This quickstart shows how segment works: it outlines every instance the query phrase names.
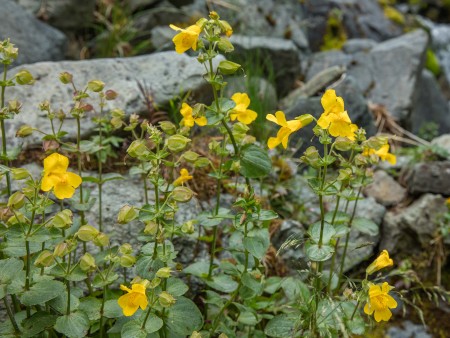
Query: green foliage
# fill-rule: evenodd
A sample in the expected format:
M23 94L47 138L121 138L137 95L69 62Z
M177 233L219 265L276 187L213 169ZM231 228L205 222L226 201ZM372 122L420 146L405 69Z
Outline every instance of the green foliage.
M323 41L320 49L323 51L333 50L336 49L340 50L345 43L347 39L347 35L345 31L345 28L342 22L343 18L343 14L339 9L334 9L330 11L326 25L326 32L323 38Z

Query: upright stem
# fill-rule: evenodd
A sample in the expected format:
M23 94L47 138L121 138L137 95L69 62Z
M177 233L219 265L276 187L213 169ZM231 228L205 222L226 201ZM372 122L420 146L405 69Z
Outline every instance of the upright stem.
M6 132L5 127L5 123L4 118L0 118L0 122L2 137L2 156L3 156L5 160L4 161L6 166L9 167L9 161L7 158ZM4 107L5 105L5 91L6 87L2 85L1 89L0 104L0 109ZM11 194L11 188L10 173L6 171L7 186L8 198ZM7 72L7 66L5 63L3 66L3 80L4 84L6 82Z
M80 146L81 140L81 125L80 118L79 114L76 118L77 122L77 146L78 174L81 178L82 172L82 162ZM79 187L80 196L79 200L80 204L83 204L83 186L82 183ZM81 225L82 225L86 224L84 211L79 211L81 220Z
M18 334L20 333L20 330L16 321L13 313L10 308L8 303L6 297L4 297L3 300L6 311L9 318L13 326L15 333Z
M106 286L107 285L103 286L103 294L101 306L100 313L100 319L99 324L100 328L100 338L103 338L104 336L104 330L103 319L104 309L106 294Z
M66 315L70 315L71 309L70 300L71 290L70 286L70 282L68 279L66 284L67 286L67 306ZM68 262L67 269L67 273L71 272L70 271L71 257L71 252L69 252Z

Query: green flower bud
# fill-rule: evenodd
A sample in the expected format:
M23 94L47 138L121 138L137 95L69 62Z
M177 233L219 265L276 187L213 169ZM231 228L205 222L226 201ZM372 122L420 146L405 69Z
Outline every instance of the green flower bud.
M161 282L161 279L157 277L156 277L149 283L148 287L152 289L153 289L159 286Z
M168 267L162 267L164 268L160 268L156 273L156 276L160 278L169 278L171 275L171 269Z
M237 63L230 61L221 61L218 66L218 70L223 74L225 75L229 75L233 74L241 68L241 65Z
M6 223L7 223L8 227L21 223L25 223L27 222L27 218L23 214L19 212L15 212L15 214L8 219Z
M313 146L311 146L306 149L303 156L299 158L301 159L300 160L307 164L308 164L314 168L316 168L320 167L320 157L317 149Z
M341 169L339 170L339 174L337 180L340 181L349 181L352 176L353 172L352 171L350 168L344 168L346 169Z
M146 145L144 140L134 140L130 145L127 150L128 155L135 158L148 155L150 153Z
M109 245L109 244L110 243L109 236L104 233L99 233L93 240L94 245L101 247L105 247Z
M121 109L117 108L110 110L110 115L113 117L119 118L121 119L125 118L125 112Z
M88 82L87 87L90 90L94 92L99 92L103 90L105 85L105 83L99 80L93 80Z
M194 194L194 192L192 190L185 186L179 186L175 187L172 193L172 197L175 201L183 203L186 202L190 201Z
M296 118L296 120L300 120L301 122L302 127L304 127L308 125L312 122L314 121L314 117L310 114L304 114Z
M354 142L349 139L345 137L337 137L334 143L334 146L337 150L342 151L347 151L351 149L354 143Z
M168 121L160 121L159 124L162 130L168 135L174 135L176 131L176 127L172 122Z
M69 247L67 243L63 242L58 244L55 247L53 254L56 257L62 257L66 255L69 251Z
M200 157L194 162L194 166L197 168L202 168L208 166L209 166L210 162L207 157Z
M362 146L365 148L371 148L377 150L378 150L383 146L388 143L388 138L384 136L374 136L372 137L371 137L367 140L363 142Z
M186 222L181 226L181 230L183 233L190 234L194 233L195 229L194 227L194 223L191 219L191 221Z
M178 134L169 137L167 141L167 145L170 151L175 152L179 152L185 149L188 144L188 143L192 141L188 138L182 135Z
M30 85L34 83L35 81L32 75L29 71L25 70L21 70L23 71L19 71L15 76L16 82L20 85Z
M234 47L227 37L221 37L218 43L217 44L218 47L221 52L228 53L234 51Z
M72 74L67 72L61 72L59 76L59 80L64 84L68 84L72 82L73 78Z
M233 34L233 30L231 26L227 21L223 20L219 20L219 24L221 28L223 33L228 37L229 37Z
M131 254L133 252L133 248L132 248L131 244L127 243L123 244L119 247L119 252L122 254Z
M137 258L131 255L127 254L120 257L120 265L123 267L132 267L135 263Z
M213 20L218 20L220 18L217 12L216 11L212 11L209 13L209 17Z
M91 241L98 236L99 232L97 229L90 225L84 225L80 227L76 234L76 237L83 241Z
M82 270L85 271L91 271L95 269L96 268L96 264L95 259L90 253L86 253L81 257L79 265Z
M43 250L36 259L34 263L35 266L40 267L47 267L51 266L54 262L54 257L52 253L48 250Z
M202 338L202 336L199 332L195 331L190 335L190 337L188 338Z
M133 207L129 205L124 205L120 210L117 218L117 222L120 224L126 224L137 218L138 214L138 211Z
M16 135L16 137L20 137L23 138L28 136L32 134L34 129L31 126L27 125L23 125L17 130Z
M22 106L22 105L19 101L15 100L10 100L12 101L8 101L8 111L11 113L17 114L19 113Z
M154 235L157 233L158 229L158 224L156 222L152 221L148 221L146 224L144 231L145 234Z
M9 207L11 207L15 209L20 209L25 203L25 196L22 192L18 191L16 192L10 196L7 205Z
M40 103L39 104L39 108L41 111L45 111L50 112L50 102L47 100L44 101Z
M182 155L183 159L187 161L188 162L193 163L198 159L200 155L192 151L187 151Z
M29 171L23 168L11 168L11 175L14 180L22 180L31 177Z
M56 228L65 229L71 226L73 222L72 223L73 214L71 210L67 209L57 213L53 218L51 225Z
M124 124L122 119L117 117L115 117L110 120L110 124L112 125L114 129L118 129L122 127L123 125Z
M165 291L163 291L159 296L159 301L160 305L166 308L170 307L176 303L176 300L172 295Z

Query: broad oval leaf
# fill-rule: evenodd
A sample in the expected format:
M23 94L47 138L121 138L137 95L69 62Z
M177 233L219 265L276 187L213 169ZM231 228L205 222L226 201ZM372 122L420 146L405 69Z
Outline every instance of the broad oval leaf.
M202 315L200 311L195 304L190 300L184 297L179 297L174 305L167 309L167 318L165 322L169 330L175 334L185 336L191 335L193 331L196 331L201 329L203 325L203 319Z
M287 314L282 314L276 316L269 320L265 327L264 332L267 336L272 337L281 338L290 337L294 336L295 330L295 325L297 320L299 319L298 316L295 316Z
M333 226L329 223L325 221L324 221L322 233L322 244L328 244L332 238L336 233L336 232ZM320 221L318 221L311 225L308 231L309 234L311 238L315 243L319 243L320 238L320 234L322 225Z
M53 280L46 281L42 281L35 284L27 291L25 291L21 298L21 302L25 305L28 306L44 303L57 297L62 294L65 290L65 286L62 282Z
M241 151L240 166L241 164L240 172L244 177L251 178L261 178L267 176L270 172L272 168L272 164L271 160L266 151L259 147L255 145L250 145L242 148Z
M325 261L332 257L332 256L334 252L334 248L332 246L326 245L322 245L320 248L318 244L314 244L308 241L305 246L305 248L306 254L311 261L314 261L318 262Z
M90 325L89 318L84 312L78 311L68 314L70 315L65 315L58 318L54 327L56 331L65 335L69 338L80 338L85 337L89 329Z

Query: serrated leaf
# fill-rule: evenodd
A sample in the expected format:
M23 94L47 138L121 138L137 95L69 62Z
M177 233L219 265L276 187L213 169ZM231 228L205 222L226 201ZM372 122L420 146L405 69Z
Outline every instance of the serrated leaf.
M265 328L264 331L265 334L270 337L282 338L289 337L293 337L295 332L295 325L299 318L300 317L288 314L281 314L270 319Z
M52 328L56 321L57 316L44 312L40 311L35 313L29 318L25 319L22 323L23 331L21 337L25 338L29 338L36 337L42 332L47 329Z
M206 280L206 283L212 288L219 291L226 293L230 293L234 291L235 291L238 286L238 283L231 278L230 276L226 275L219 275L213 277L212 280Z
M69 338L80 338L85 337L89 329L90 325L89 318L85 313L80 311L70 313L69 315L64 315L58 318L54 327L56 331L65 335Z
M202 315L200 311L195 304L190 300L184 297L179 297L174 305L167 309L167 314L166 325L170 331L178 335L187 336L191 335L193 331L200 330L203 326L203 319Z
M328 244L333 237L336 233L336 232L333 226L329 223L324 221L322 232L322 244ZM315 243L319 243L322 225L320 221L318 221L311 225L308 231L309 234L311 238Z
M241 164L240 172L244 177L249 178L261 178L267 176L270 172L272 168L272 164L271 160L266 151L259 147L255 145L250 145L242 148L241 151L240 166Z
M251 255L260 260L264 257L266 252L268 248L267 244L265 240L259 237L245 237L243 243L245 248Z
M29 290L24 292L21 298L21 301L24 305L29 306L44 303L57 297L65 292L65 286L62 282L53 280L43 281L33 284Z

